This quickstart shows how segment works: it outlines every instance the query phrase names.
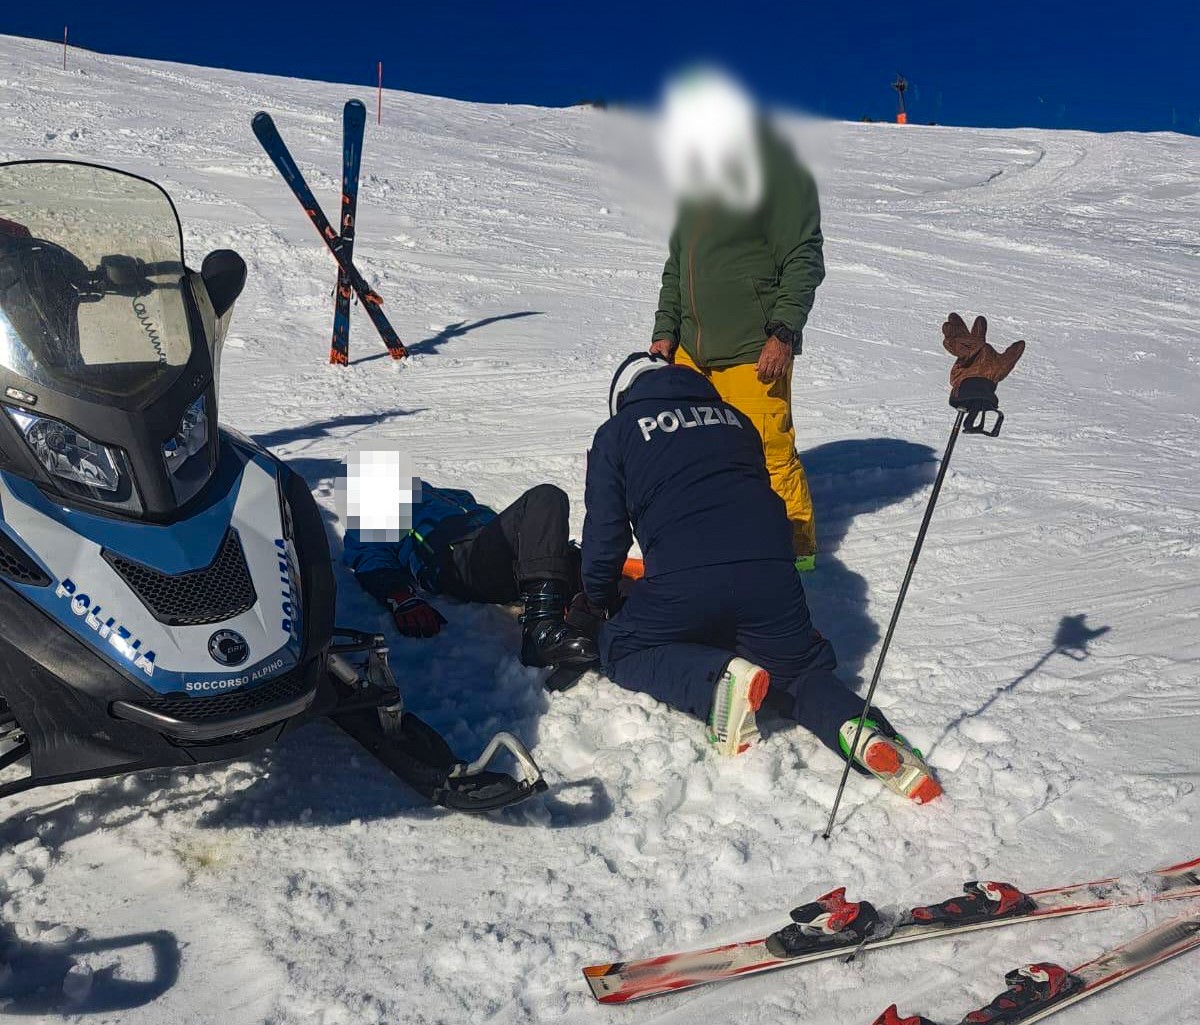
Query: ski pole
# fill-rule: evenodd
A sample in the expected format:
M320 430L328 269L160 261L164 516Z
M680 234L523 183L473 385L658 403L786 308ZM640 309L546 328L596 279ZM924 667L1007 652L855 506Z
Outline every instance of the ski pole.
M844 790L847 784L853 761L853 753L857 750L866 719L868 715L898 620L932 517L957 439L962 428L967 409L959 407L924 516L875 667L850 750L823 837L826 841L830 839Z

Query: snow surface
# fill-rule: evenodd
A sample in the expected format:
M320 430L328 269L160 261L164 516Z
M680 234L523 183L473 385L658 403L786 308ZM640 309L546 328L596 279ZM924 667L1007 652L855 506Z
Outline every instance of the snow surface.
M436 641L395 643L409 703L472 755L495 728L511 727L532 742L552 792L500 817L480 821L429 810L332 727L317 723L262 757L189 774L165 772L57 788L10 800L0 818L0 935L8 935L8 1010L48 1021L163 1023L869 1022L890 1001L950 1020L996 993L1003 970L1033 959L1082 960L1156 916L1131 910L806 967L621 1009L593 1005L578 971L583 964L754 935L779 924L788 908L840 884L882 903L931 901L980 875L1039 886L1176 861L1199 852L1200 484L1197 479L1200 288L1200 140L1176 136L846 125L829 126L820 173L829 265L797 372L796 421L820 516L823 560L808 584L817 624L835 641L848 679L871 668L950 424L939 326L948 310L988 314L997 343L1028 338L1027 359L1003 389L1010 420L1001 439L961 441L882 683L881 703L941 770L947 797L927 809L903 804L866 780L852 779L837 837L819 839L840 766L807 735L777 723L761 748L730 764L709 756L696 722L592 675L570 693L549 696L515 658L517 628L509 611L439 602L451 625ZM331 476L348 448L372 441L401 443L430 481L469 487L497 507L543 479L568 490L579 529L585 450L603 413L610 371L649 331L669 218L646 185L636 118L587 110L478 105L388 92L384 126L367 125L357 256L414 355L392 366L361 310L354 313L351 368L326 367L334 265L248 129L253 111L271 110L328 211L336 209L342 102L367 90L73 52L65 74L53 45L0 36L0 158L69 157L106 162L161 180L179 203L191 265L213 247L237 247L251 269L225 354L222 417L294 462L319 494L336 538ZM1062 1015L1062 1023L1200 1023L1194 955ZM342 576L341 620L383 630L387 619Z

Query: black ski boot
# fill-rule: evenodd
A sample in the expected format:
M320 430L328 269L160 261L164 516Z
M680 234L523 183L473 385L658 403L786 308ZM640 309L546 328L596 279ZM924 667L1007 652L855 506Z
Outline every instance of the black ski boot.
M565 584L555 580L530 581L523 585L524 614L520 617L523 628L521 663L532 667L551 667L589 665L598 663L598 653L595 643L578 630L565 622L567 600Z
M836 947L855 947L871 937L881 924L880 915L870 902L847 902L844 887L829 893L815 901L794 909L790 915L794 923L768 937L765 943L769 951L776 958L793 958L815 951Z

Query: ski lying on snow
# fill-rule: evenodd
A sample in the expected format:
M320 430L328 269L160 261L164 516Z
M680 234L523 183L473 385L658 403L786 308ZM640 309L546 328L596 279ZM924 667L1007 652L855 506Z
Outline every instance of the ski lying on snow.
M769 949L798 925L756 940L726 944L698 951L663 955L644 959L589 966L582 970L595 998L601 1003L620 1003L688 989L715 982L857 952L858 948L871 949L1022 922L1200 895L1200 857L1190 861L1147 873L1020 893L1006 884L986 884L1024 898L1009 909L979 920L957 923L923 921L915 915L925 908L878 912L878 922L867 937L834 923L834 931L812 937L813 948L790 956L777 956ZM865 908L869 905L847 905L838 890L821 901L831 898L843 908Z
M301 173L270 115L261 111L252 118L252 129L263 148L293 192L357 294L393 359L403 359L409 354L381 308L382 299L368 284L346 253L342 238L333 228Z
M340 232L342 249L348 262L352 260L355 229L357 198L366 113L364 103L355 99L345 103L343 115L343 166ZM335 310L329 362L336 365L347 365L349 352L350 312L353 287L346 273L339 264L335 298Z
M1007 974L1005 980L1008 988L985 1007L969 1012L958 1025L1029 1025L1183 953L1200 947L1200 910L1171 919L1071 970L1048 962L1026 965ZM893 1004L876 1020L875 1025L937 1025L929 1019L918 1016L902 1018Z

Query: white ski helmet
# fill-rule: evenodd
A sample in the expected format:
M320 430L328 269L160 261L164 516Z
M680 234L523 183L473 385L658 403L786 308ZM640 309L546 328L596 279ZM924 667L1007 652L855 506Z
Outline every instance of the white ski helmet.
M754 210L763 198L763 174L757 110L752 98L735 80L719 70L708 68L696 70L667 82L658 127L659 151L667 184L678 200L717 201L739 210Z
M627 392L637 378L646 372L671 367L671 363L659 354L642 351L631 354L623 361L614 374L610 388L609 399L610 416L616 416Z

